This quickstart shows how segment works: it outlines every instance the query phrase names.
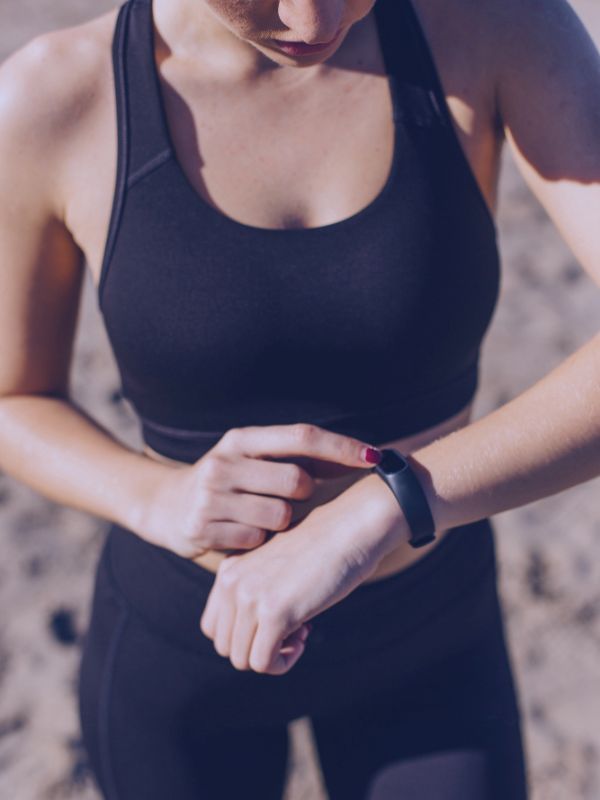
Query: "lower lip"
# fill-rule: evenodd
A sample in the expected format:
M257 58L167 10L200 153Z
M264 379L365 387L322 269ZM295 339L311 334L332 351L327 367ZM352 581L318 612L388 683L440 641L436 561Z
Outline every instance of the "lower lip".
M287 54L294 56L310 55L324 51L331 47L339 37L339 32L331 42L324 44L311 46L311 45L282 42L277 40L272 40L276 43L277 47Z

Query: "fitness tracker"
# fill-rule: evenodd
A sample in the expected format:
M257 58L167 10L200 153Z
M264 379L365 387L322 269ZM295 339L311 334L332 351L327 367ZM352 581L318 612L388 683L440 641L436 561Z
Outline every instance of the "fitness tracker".
M420 547L435 540L435 525L427 499L422 487L416 475L410 466L405 456L398 450L391 448L380 449L383 455L381 460L372 470L384 480L395 496L403 512L411 532L409 543L412 547Z

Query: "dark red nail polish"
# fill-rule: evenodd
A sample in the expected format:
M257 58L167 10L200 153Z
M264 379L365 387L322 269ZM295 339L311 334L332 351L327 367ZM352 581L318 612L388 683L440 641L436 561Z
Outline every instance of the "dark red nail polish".
M382 454L380 450L370 447L366 447L364 453L363 457L366 462L373 464L378 464L382 458Z

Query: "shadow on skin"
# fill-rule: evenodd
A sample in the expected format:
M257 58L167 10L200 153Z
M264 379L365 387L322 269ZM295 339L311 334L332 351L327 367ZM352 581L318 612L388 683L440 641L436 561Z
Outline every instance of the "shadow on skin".
M521 96L530 89L531 83L523 79L523 56L518 54L523 45L517 36L513 42L514 56L506 62L515 65L509 76L512 96L508 101L521 111L513 115L513 121L508 133L520 158L547 181L568 180L586 185L596 184L600 179L600 167L596 148L592 146L600 130L600 116L596 114L582 115L585 105L578 96L591 98L597 95L597 72L589 69L590 64L598 63L598 50L591 35L573 8L566 4L554 3L542 13L542 22L539 26L539 36L545 37L547 50L557 54L570 47L572 53L580 53L581 60L556 58L554 63L547 67L547 78L553 86L553 90L534 96ZM583 141L582 133L572 139L572 132L579 127L589 138L590 148L577 146L575 140ZM558 137L562 144L562 153L559 167L556 157ZM544 140L539 135L544 126L553 133ZM531 125L531 112L544 122ZM540 66L531 59L532 70Z

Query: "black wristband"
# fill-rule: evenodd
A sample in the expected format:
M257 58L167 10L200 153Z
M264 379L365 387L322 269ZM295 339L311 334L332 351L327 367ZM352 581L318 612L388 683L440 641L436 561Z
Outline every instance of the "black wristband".
M380 449L383 455L382 459L373 469L386 483L395 496L403 512L411 532L409 543L414 547L420 547L435 540L435 525L426 496L418 479L404 455L398 450L391 448Z

